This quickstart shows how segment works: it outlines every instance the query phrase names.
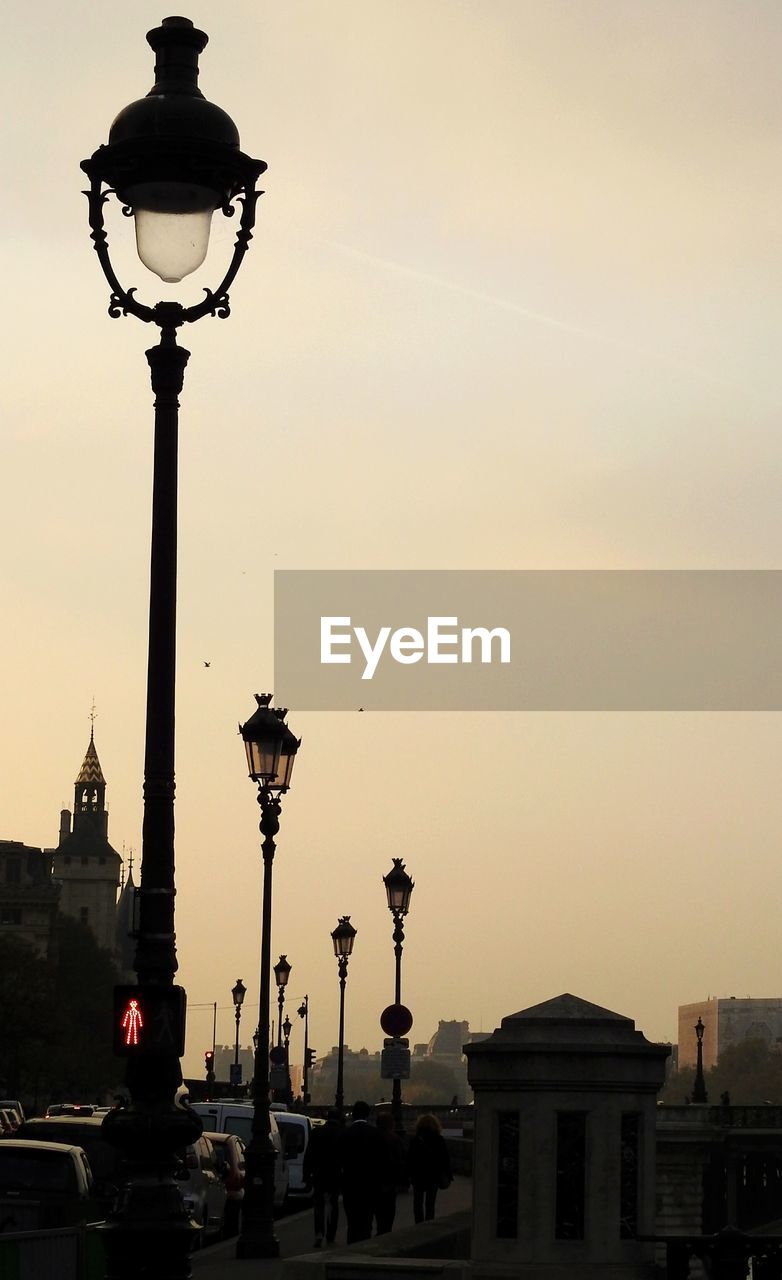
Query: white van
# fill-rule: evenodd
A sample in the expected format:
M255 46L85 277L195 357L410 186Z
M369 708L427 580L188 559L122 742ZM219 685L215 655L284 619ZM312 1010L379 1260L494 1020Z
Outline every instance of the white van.
M252 1139L253 1106L232 1101L190 1103L191 1108L202 1118L205 1132L232 1133L238 1135L247 1147ZM282 1139L276 1121L275 1115L270 1113L271 1137L275 1152L275 1171L274 1202L275 1208L281 1208L288 1194L289 1184L289 1172Z
M308 1199L312 1197L312 1187L306 1185L304 1177L304 1157L311 1137L313 1122L309 1116L299 1113L275 1110L273 1114L281 1134L289 1172L289 1194L291 1198Z

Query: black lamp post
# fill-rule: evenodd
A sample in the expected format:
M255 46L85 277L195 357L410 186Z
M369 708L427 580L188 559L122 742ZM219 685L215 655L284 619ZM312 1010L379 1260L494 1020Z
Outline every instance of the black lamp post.
M173 985L177 967L174 925L174 704L175 672L178 401L189 353L176 342L177 329L206 315L228 316L228 293L251 239L258 195L254 185L266 166L241 152L236 125L222 109L207 101L197 87L198 58L208 38L187 19L172 16L146 36L156 55L154 86L147 96L123 108L110 127L108 142L81 164L91 183L87 193L92 241L110 289L109 316L131 315L160 329L160 343L146 352L155 400L155 426L142 851L135 961L139 996L150 1014L150 1032L128 1056L127 1077L130 1106L107 1114L104 1136L126 1156L129 1179L117 1211L109 1215L105 1235L109 1280L190 1277L189 1253L195 1229L184 1206L174 1153L195 1139L202 1128L194 1113L175 1106L176 1089L182 1082L180 1060L184 1045L184 990ZM230 217L237 199L242 208L232 259L222 281L197 304L187 307L175 300L146 305L120 283L110 259L103 209L112 194L135 220L137 247L142 263L166 282L177 282L200 265L206 254L212 214L217 208Z
M282 1032L283 1010L285 995L285 990L293 967L287 961L286 955L281 954L277 963L274 967L275 982L278 988L278 1028L277 1043L280 1047L282 1043Z
M261 942L259 1020L254 1069L252 1137L246 1151L245 1191L241 1230L236 1249L237 1258L279 1257L279 1242L274 1231L273 1208L275 1152L271 1137L269 1105L269 1030L272 871L281 810L280 798L289 788L293 766L300 742L284 722L286 710L270 707L271 695L256 695L256 713L239 729L245 744L250 778L258 784L258 802L261 808L260 830L263 837L263 896Z
M338 960L338 971L340 986L340 999L337 1082L335 1096L335 1107L342 1114L344 1102L344 1016L345 990L349 958L352 952L354 941L357 931L350 923L350 916L339 917L337 928L331 933L335 956Z
M695 1078L691 1097L692 1103L707 1103L708 1099L703 1068L703 1037L705 1028L700 1015L694 1029L696 1033L697 1043L697 1061Z
M289 1050L290 1037L292 1025L288 1016L286 1015L283 1025L284 1044L285 1056L286 1086L286 1095L285 1100L288 1106L291 1106L293 1101L291 1084Z
M395 958L395 1003L398 1007L401 1003L401 964L404 936L403 920L408 911L414 883L410 876L405 872L403 859L393 858L391 871L382 879L386 890L388 907L392 914L394 924L393 935ZM402 1132L402 1111L401 1078L395 1076L392 1081L392 1113L397 1132Z
M302 1101L305 1112L309 1102L308 1078L309 1074L309 1055L308 1032L308 996L306 993L302 1001L297 1010L298 1016L304 1020L304 1052L303 1075L303 1092Z
M239 1048L240 1028L241 1010L246 991L242 980L238 979L235 985L232 989L232 996L235 1009L235 1020L236 1024L234 1068L233 1092L236 1092L239 1082Z

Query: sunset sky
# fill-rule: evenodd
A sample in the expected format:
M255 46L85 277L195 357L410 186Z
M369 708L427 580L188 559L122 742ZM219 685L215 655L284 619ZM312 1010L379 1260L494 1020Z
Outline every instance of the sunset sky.
M254 710L253 693L272 691L274 569L780 568L780 265L782 254L779 76L782 10L774 0L235 0L183 10L209 34L199 85L238 122L244 150L268 162L253 244L231 293L232 317L200 320L181 337L191 354L181 406L177 744L177 923L180 977L190 1000L186 1070L200 1073L218 1001L218 1042L233 1040L232 983L245 980L244 1044L257 1018L261 878L257 807L236 725ZM291 1000L310 994L310 1041L320 1055L337 1042L338 980L329 934L344 913L358 930L347 986L346 1040L352 1049L381 1047L380 1012L393 998L392 924L380 878L400 856L416 881L406 932L402 993L415 1018L410 1042L429 1040L442 1017L491 1031L504 1015L567 991L630 1016L651 1039L676 1039L676 1005L715 995L782 994L778 904L782 894L780 720L776 714L296 713L288 721L304 741L283 815L275 868L273 954L288 953ZM136 320L108 318L108 291L90 242L80 162L105 140L114 115L152 86L153 56L144 35L168 13L158 4L10 3L0 57L3 104L3 288L0 837L51 848L89 739L92 698L115 848L140 852L153 406L144 351L158 335ZM150 304L166 296L194 302L217 278L235 229L216 214L212 257L176 294L137 263L127 220L111 223L122 276Z

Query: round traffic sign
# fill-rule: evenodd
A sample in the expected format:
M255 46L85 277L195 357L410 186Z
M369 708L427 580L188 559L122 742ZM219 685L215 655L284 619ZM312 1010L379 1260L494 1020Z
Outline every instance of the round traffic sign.
M413 1016L409 1009L402 1004L392 1004L385 1008L380 1017L380 1026L387 1035L393 1037L401 1037L406 1035L413 1025Z
M269 1052L269 1058L272 1064L279 1066L285 1065L286 1059L285 1049L281 1046L273 1046Z

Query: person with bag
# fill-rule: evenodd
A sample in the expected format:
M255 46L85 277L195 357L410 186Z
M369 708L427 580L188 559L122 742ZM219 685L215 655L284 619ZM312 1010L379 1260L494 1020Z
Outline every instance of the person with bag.
M437 1191L446 1189L452 1181L452 1172L447 1146L443 1137L438 1119L432 1113L419 1116L414 1135L410 1142L408 1150L408 1166L413 1189L413 1209L415 1223L434 1219L434 1214Z

